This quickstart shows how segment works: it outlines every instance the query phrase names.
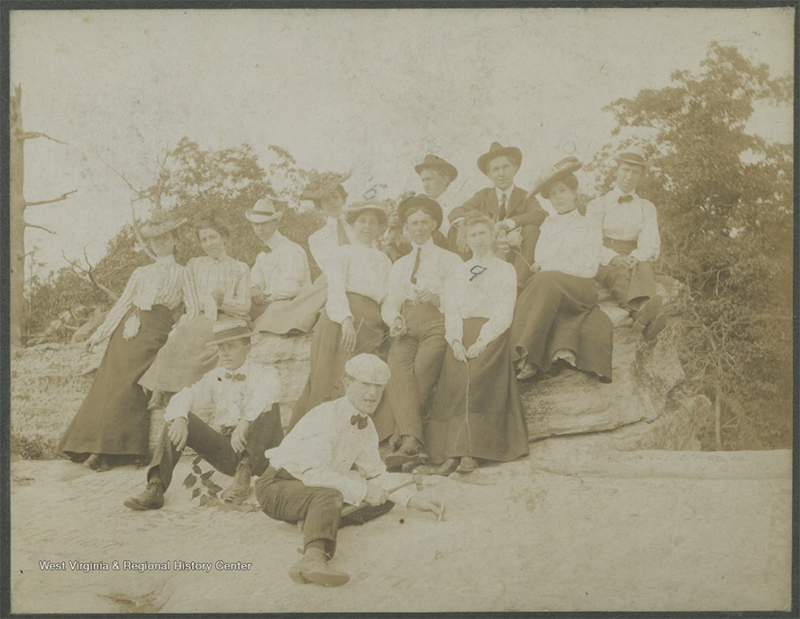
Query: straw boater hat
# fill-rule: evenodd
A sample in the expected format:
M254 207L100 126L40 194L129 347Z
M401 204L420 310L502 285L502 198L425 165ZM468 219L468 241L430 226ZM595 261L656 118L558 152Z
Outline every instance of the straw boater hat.
M441 226L443 218L443 213L440 205L434 200L424 195L415 195L402 201L398 207L397 211L399 220L401 224L405 223L409 209L414 206L420 206L424 205L433 211L433 216L437 225L436 230Z
M345 366L345 373L351 377L365 383L384 385L390 380L391 372L387 364L373 354L362 353L348 360Z
M315 170L310 170L308 177L308 182L301 196L301 200L312 200L310 201L320 200L325 196L336 190L338 186L345 182L350 177L350 173L344 173L342 174L331 172L321 174Z
M262 198L252 208L247 210L245 214L246 218L251 222L256 223L264 223L280 219L282 217L283 213L279 211L273 202L266 198Z
M451 164L442 158L432 154L427 154L424 159L423 162L415 166L415 170L419 176L426 169L431 169L439 171L445 174L449 178L449 182L453 182L457 177L458 173L456 167Z
M387 225L389 214L391 209L388 205L373 201L360 202L350 205L343 206L343 214L347 222L352 224L363 211L373 211L378 215L383 225Z
M520 149L512 146L504 147L499 142L493 142L490 147L488 152L480 156L477 163L480 170L486 175L489 162L493 159L500 156L506 156L519 167L522 161L522 154Z
M178 220L170 218L163 210L157 210L152 216L150 220L143 223L140 227L140 233L143 238L148 239L163 235L174 230L189 221L184 217Z
M253 337L256 333L251 331L244 320L232 319L227 319L215 323L213 330L213 338L205 345L210 346L217 346L222 343L238 339Z
M571 156L563 159L558 162L551 167L543 171L536 180L534 188L528 193L528 197L534 196L538 193L545 191L549 185L569 174L573 173L581 168L583 164L576 158Z
M638 165L644 168L646 168L650 165L645 156L644 151L640 146L635 145L626 148L615 157L615 160L620 163L628 163L634 165Z

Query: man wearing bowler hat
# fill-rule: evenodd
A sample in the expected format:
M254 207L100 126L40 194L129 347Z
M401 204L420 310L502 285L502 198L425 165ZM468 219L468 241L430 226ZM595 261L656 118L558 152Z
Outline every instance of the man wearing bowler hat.
M452 210L448 216L452 225L449 237L452 249L457 249L465 260L471 256L465 240L459 236L460 223L467 212L477 209L495 222L495 232L499 240L506 241L509 246L505 259L515 265L518 289L523 288L530 274L530 268L534 261L535 246L539 236L540 227L547 215L534 197L527 198L529 192L514 185L514 178L521 164L522 154L519 148L513 146L505 147L495 141L486 152L478 158L478 168L493 182L493 186L480 190L463 205Z
M449 234L450 223L447 216L452 208L450 192L448 190L452 182L457 178L458 174L457 168L442 158L432 154L427 154L421 163L415 166L415 170L420 177L423 185L423 193L428 197L437 202L441 208L443 213L442 221L438 230L445 238Z
M310 285L311 281L307 256L302 247L283 236L277 229L283 214L270 199L265 198L257 201L253 208L247 210L245 216L251 223L254 231L263 245L251 270L251 302L250 319L254 320L263 313L271 302L281 300L290 300L297 296L303 286Z
M231 319L215 323L212 339L207 345L217 347L220 365L206 374L195 384L178 392L167 405L164 416L165 422L147 472L147 487L141 495L127 499L124 505L135 510L160 509L164 504L164 494L171 482L174 468L185 446L189 446L217 470L234 478L233 485L221 495L224 501L239 504L247 498L252 474L260 475L267 467L264 450L279 445L283 436L279 413L280 381L276 370L249 360L251 332L244 320ZM196 413L209 410L213 412L209 423L204 422Z
M446 282L450 275L462 262L459 256L436 245L431 237L442 222L442 210L436 201L424 195L407 198L398 207L399 219L412 246L411 252L397 260L390 271L388 293L380 311L393 339L388 359L392 377L374 419L380 441L392 435L391 443L396 449L384 459L388 468L392 469L424 459L422 412L437 382L447 347L442 301Z
M397 501L409 508L441 515L443 503L421 498L405 488L395 489L406 480L406 476L387 473L378 451L378 437L371 419L391 374L388 366L375 355L359 354L345 364L345 396L322 404L307 413L288 434L281 445L266 452L271 464L256 483L256 496L264 512L273 519L301 524L304 537L303 558L289 569L290 577L298 583L313 583L325 586L339 586L349 581L349 575L328 565L336 550L338 528L348 525L360 525L389 511Z
M593 219L596 225L602 229L604 248L596 279L609 288L615 300L625 309L629 311L634 321L634 328L640 331L646 340L653 342L666 325L666 318L661 314L662 298L656 294L655 273L653 263L659 258L660 244L656 207L636 194L636 189L643 177L648 166L643 149L639 146L632 146L625 149L616 156L617 166L615 187L612 191L592 201L587 208L587 217Z

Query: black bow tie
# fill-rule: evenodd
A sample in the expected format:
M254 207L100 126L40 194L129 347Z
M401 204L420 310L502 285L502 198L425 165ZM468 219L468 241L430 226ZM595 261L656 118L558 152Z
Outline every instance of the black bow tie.
M351 425L357 425L358 429L365 429L367 426L367 417L356 414L351 417L350 421Z
M240 373L235 373L233 374L229 372L226 372L224 376L227 379L235 381L242 381L246 380L246 376L244 374Z
M620 196L618 199L618 203L623 204L627 203L632 202L633 198L633 194L631 194L624 196Z

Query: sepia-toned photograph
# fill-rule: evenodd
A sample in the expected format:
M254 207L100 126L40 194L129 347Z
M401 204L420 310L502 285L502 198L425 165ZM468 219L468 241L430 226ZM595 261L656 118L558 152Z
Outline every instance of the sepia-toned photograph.
M363 7L143 8L135 2L114 3L113 10L50 8L14 0L1 7L8 27L7 140L7 296L10 388L7 393L9 554L6 609L16 614L290 613L796 611L798 590L792 577L795 6L627 7Z

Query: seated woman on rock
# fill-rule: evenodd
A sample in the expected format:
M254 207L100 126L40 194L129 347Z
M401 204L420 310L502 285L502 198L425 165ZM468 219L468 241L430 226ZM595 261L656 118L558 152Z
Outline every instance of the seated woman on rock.
M594 278L600 263L602 244L601 230L591 220L582 216L576 207L578 181L574 174L582 165L575 157L567 157L543 173L531 194L539 193L551 203L556 213L544 221L535 251L535 261L531 269L534 273L519 297L511 330L512 355L519 369L517 378L523 380L550 371L553 361L560 361L572 367L598 375L603 382L610 382L613 344L613 324L598 306L598 293Z
M314 170L309 175L308 183L300 199L312 201L316 209L323 212L327 219L322 228L311 234L308 239L309 248L316 265L321 272L311 285L303 288L294 299L274 302L257 319L254 324L255 331L279 334L288 334L292 332L309 333L313 327L327 299L327 270L339 246L351 244L356 234L342 216L342 210L348 195L342 184L349 178L349 174L326 173L321 175Z
M386 328L381 317L380 306L387 294L391 261L375 244L387 223L389 208L374 200L344 208L346 221L354 229L354 243L340 246L327 267L328 288L325 308L314 328L310 354L310 374L303 390L295 405L289 427L293 427L308 411L322 403L342 396L344 366L349 358L359 353L374 353L387 347L382 346L388 337Z
M445 338L449 346L445 356L436 392L431 407L431 416L425 432L425 442L432 464L440 464L437 473L470 472L478 467L478 459L497 461L510 461L528 453L527 426L510 358L508 331L512 321L516 298L517 278L514 266L495 255L493 221L476 210L465 215L463 227L472 257L457 267L447 281L444 294Z
M165 408L170 396L195 383L208 372L216 367L218 359L217 348L205 345L212 339L214 324L221 318L234 318L247 319L250 308L250 273L247 265L230 257L227 253L227 245L230 235L229 229L223 221L211 215L199 220L193 228L205 255L190 259L186 266L191 284L191 293L185 301L186 312L170 335L166 344L158 353L155 360L139 382L141 386L153 393L150 408Z
M89 392L58 445L57 452L94 470L105 471L111 468L115 456L139 456L148 454L149 428L148 397L137 383L153 361L158 351L165 343L173 323L172 311L191 294L191 285L185 268L175 262L173 253L176 243L174 230L187 220L174 221L163 215L155 215L153 220L142 225L141 234L148 242L156 258L155 263L135 269L119 299L108 313L104 321L86 342L87 350L91 350L110 336L110 340Z

